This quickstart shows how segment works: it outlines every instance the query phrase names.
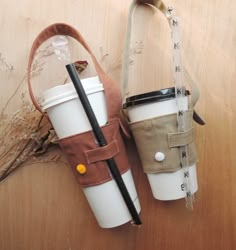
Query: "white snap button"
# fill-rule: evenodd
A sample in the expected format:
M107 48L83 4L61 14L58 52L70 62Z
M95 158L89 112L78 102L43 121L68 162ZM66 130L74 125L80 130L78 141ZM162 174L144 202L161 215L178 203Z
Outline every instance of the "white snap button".
M155 160L159 162L164 160L165 158L165 154L161 152L157 152L155 155Z

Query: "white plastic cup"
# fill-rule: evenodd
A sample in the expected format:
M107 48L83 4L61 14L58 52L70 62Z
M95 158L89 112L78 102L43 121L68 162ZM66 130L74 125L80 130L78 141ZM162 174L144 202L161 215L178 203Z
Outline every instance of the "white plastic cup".
M76 134L92 130L91 126L75 89L72 83L68 83L68 84L56 86L48 90L43 93L44 101L42 105L43 110L46 111L55 130L59 139L61 139ZM132 218L114 179L102 184L83 188L83 191L87 199L100 227L105 228L112 228L123 224L131 220ZM107 121L107 110L103 86L100 82L98 77L92 77L90 78L82 79L81 81L90 103L100 126L105 125ZM132 174L130 170L129 170L122 174L122 177L134 204L139 214L141 209L135 186L133 180Z
M174 87L169 89L165 89L155 92L151 92L146 94L142 94L137 96L131 97L127 99L131 105L127 105L127 109L128 115L130 122L135 122L142 121L148 119L167 115L177 113L177 108L175 96L174 91ZM148 179L154 198L160 200L173 200L180 199L186 197L186 191L184 188L184 173L185 169L184 168L174 172L162 173L147 174ZM198 190L197 176L196 169L196 164L195 164L188 167L191 183L191 188L193 194ZM183 110L188 110L188 100L187 96L183 97L183 101L184 105Z

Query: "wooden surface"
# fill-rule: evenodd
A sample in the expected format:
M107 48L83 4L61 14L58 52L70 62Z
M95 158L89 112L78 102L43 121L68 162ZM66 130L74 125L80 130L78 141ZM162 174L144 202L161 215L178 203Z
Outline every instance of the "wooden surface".
M141 229L128 224L112 229L101 229L97 224L82 192L68 166L58 163L42 163L27 165L21 168L0 185L0 250L109 250L138 250L145 249L178 250L187 249L198 250L202 249L229 250L236 249L236 129L236 103L235 99L236 87L235 83L236 75L236 31L235 0L218 1L214 0L196 1L192 0L172 1L165 2L175 7L182 20L182 36L184 51L184 63L200 89L201 97L196 108L208 124L204 127L196 126L195 135L199 158L198 167L198 182L199 186L193 211L186 210L184 200L161 202L152 197L147 179L142 171L138 161L131 162L133 175L142 208L141 215L143 223ZM26 90L25 73L30 46L38 33L49 24L59 21L68 23L76 27L83 35L103 66L118 83L119 83L124 35L128 8L131 1L86 0L54 1L38 0L34 1L24 0L20 2L1 0L0 17L1 36L0 43L0 108L3 109L17 87L22 82L17 94L8 105L5 112L12 114L19 109L21 100L18 95ZM155 14L149 7L137 8L134 17L135 23L131 46L130 85L128 90L131 94L171 86L173 81L171 62L169 33L165 21L159 12ZM87 55L79 48L80 59L86 59ZM87 74L94 74L94 69L88 69ZM38 76L37 81L44 81Z

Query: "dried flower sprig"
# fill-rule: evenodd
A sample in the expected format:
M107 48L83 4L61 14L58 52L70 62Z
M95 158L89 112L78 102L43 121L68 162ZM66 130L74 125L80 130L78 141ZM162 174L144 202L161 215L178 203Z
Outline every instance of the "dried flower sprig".
M35 161L40 162L48 162L57 161L61 156L58 145L56 142L57 138L54 130L49 120L45 118L45 116L36 111L34 106L29 102L25 93L21 93L21 100L22 100L20 108L10 117L5 114L6 107L13 99L13 98L19 90L26 77L19 83L19 84L10 99L4 107L0 115L0 182L4 181L7 177L21 166L28 165ZM88 64L86 61L77 61L76 66L78 73L82 72ZM56 154L52 154L53 150L50 151L51 148L56 149Z
M12 72L14 70L14 66L13 65L8 63L2 53L0 51L0 71L4 70L8 72Z

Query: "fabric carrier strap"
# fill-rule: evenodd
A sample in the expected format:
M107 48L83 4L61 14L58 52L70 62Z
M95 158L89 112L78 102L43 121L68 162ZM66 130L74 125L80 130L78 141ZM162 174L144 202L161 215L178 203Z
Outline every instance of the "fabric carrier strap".
M106 124L100 127L89 101L78 76L75 67L72 63L67 64L65 70L67 70L92 128L93 129L80 133L76 133L66 137L60 138L59 143L61 149L70 164L73 171L78 181L82 188L91 187L103 184L113 179L116 183L125 204L135 224L140 225L141 221L134 203L124 182L121 175L127 172L130 168L123 139L120 130L121 126L125 133L124 127L120 118L120 112L122 104L121 94L118 86L103 70L87 44L82 37L79 32L69 25L61 23L56 23L43 30L36 38L31 49L28 65L28 86L31 99L36 108L42 113L44 113L34 96L30 80L32 63L36 52L40 45L48 39L54 36L59 35L69 36L77 40L91 56L100 81L103 85L106 103L108 120ZM106 196L106 189L110 189L113 185L113 180L109 186L93 188L90 192L94 192L99 189L102 197ZM87 199L92 200L91 196L87 195ZM104 211L104 203L102 208L97 208ZM105 199L102 200L105 204ZM87 188L87 194L89 193Z
M121 98L121 94L117 84L104 72L88 45L77 30L67 24L61 23L56 23L45 28L36 38L32 46L30 53L28 65L28 85L30 96L34 105L40 112L44 114L33 93L30 76L31 72L32 63L37 50L43 42L54 36L59 35L69 36L77 40L90 55L91 56L97 73L100 80L103 85L106 103L108 118L107 124L102 127L102 129L108 141L108 145L103 148L99 148L95 141L93 131L88 131L84 133L62 138L58 141L63 152L66 156L76 175L79 183L84 187L100 184L112 179L104 160L110 157L115 157L118 163L119 169L122 174L129 169L129 164L125 150L124 144L120 132L121 127L124 134L129 135L125 127L121 120L120 113L122 101ZM90 166L87 171L86 175L79 174L76 170L76 165L82 162Z
M189 171L190 163L195 163L196 159L194 146L192 125L188 127L188 120L192 122L192 118L196 118L199 123L204 123L197 114L193 115L193 109L199 98L199 91L186 70L182 66L180 50L181 46L179 27L179 19L175 16L172 8L167 8L161 0L134 0L131 5L129 12L125 43L125 44L121 82L122 86L122 98L125 99L126 91L128 83L129 52L129 48L131 39L132 20L133 14L137 4L145 4L154 6L162 12L168 21L171 33L171 37L173 58L173 70L175 85L175 95L177 111L170 116L163 116L158 119L145 120L140 123L134 123L130 124L139 152L141 152L141 158L145 172L166 171L175 171L180 168L184 169L184 189L186 196L186 206L192 208L193 199L192 184L192 178ZM153 160L152 156L158 147L166 150L167 159L165 161L166 167L163 168L164 164L157 166L157 164L153 164L153 169L149 169L151 165L150 159ZM188 104L188 110L186 111L184 107L185 88L182 82L183 72L184 72L191 89L191 100ZM150 147L153 151L151 155L149 154L151 150L142 147L143 144L148 145L148 143L145 144L144 140L148 138L150 139L159 133L156 139ZM164 119L168 117L172 119L166 123ZM150 130L145 130L143 126L149 127L153 128ZM168 133L171 124L173 131L172 133ZM163 142L163 145L156 145L160 142ZM154 131L155 133L151 135L150 131ZM166 140L166 133L168 136L168 140ZM163 125L161 130L161 124ZM148 152L146 155L146 149ZM180 159L180 165L178 162Z
M193 128L189 129L184 132L174 133L168 133L168 138L169 148L182 146L185 145L192 143L194 140L193 136L194 138Z
M86 151L85 154L87 161L90 165L90 163L94 163L99 161L103 161L107 159L111 158L117 154L119 153L119 148L117 140L115 140L105 146L90 150Z
M164 1L158 0L133 0L129 10L127 26L126 31L125 43L124 48L123 61L121 77L121 86L123 102L125 99L125 95L128 84L128 80L129 58L129 49L131 38L132 22L133 14L138 3L139 4L146 4L151 5L155 7L163 13L169 23L168 9L163 2ZM187 79L190 86L191 92L191 101L189 105L190 108L193 109L199 98L199 92L197 87L186 69L184 69L184 73L186 78Z
M34 57L38 48L47 40L52 37L58 35L70 36L79 42L83 47L90 55L92 59L94 66L99 78L103 85L105 97L109 96L110 97L105 99L107 103L108 121L116 118L121 106L121 97L119 89L116 83L107 75L99 64L96 58L87 44L81 35L76 29L71 26L67 24L61 23L56 23L49 26L42 31L36 38L33 43L30 53L29 57L28 66L27 76L29 93L32 101L34 105L39 112L44 113L37 101L33 93L31 81L31 69Z

